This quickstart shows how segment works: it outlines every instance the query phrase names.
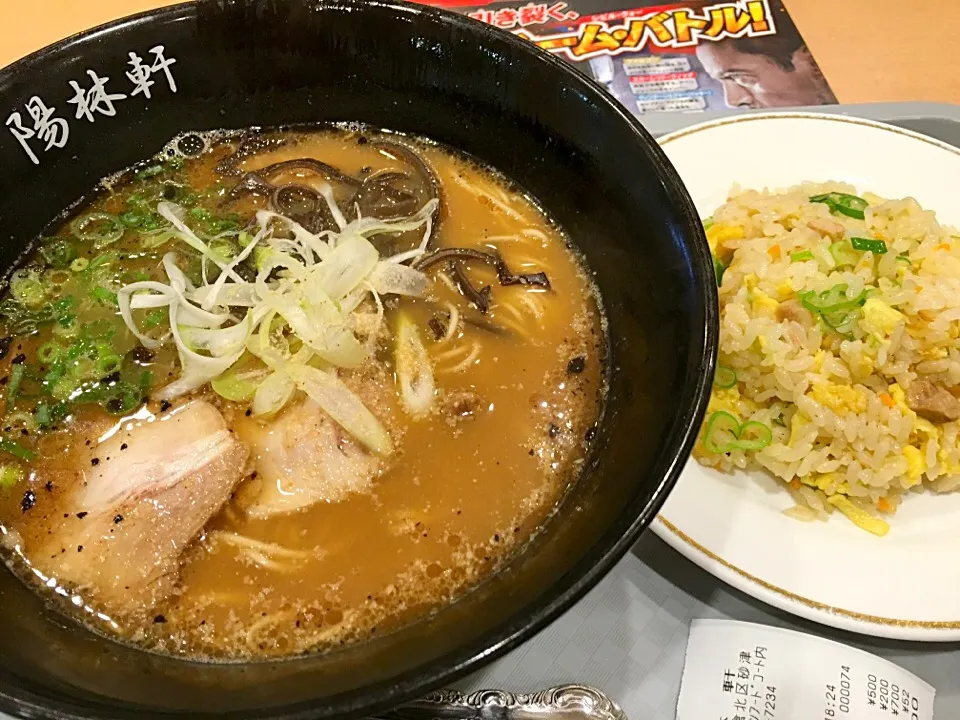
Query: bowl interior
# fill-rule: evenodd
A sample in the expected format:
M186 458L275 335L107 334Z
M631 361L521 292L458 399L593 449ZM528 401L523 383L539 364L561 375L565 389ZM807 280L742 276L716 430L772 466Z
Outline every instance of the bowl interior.
M96 636L60 618L7 572L0 572L0 637L11 639L0 657L0 709L15 713L41 707L65 716L142 718L147 711L179 711L192 718L220 712L239 717L312 717L367 714L432 688L509 649L569 606L607 571L654 516L684 461L705 404L716 341L716 305L709 254L691 202L654 141L608 96L565 64L502 32L462 17L422 7L382 2L223 2L176 7L126 20L59 44L0 72L0 105L21 110L36 95L70 122L67 145L47 151L34 140L38 163L32 163L13 134L0 135L0 215L4 237L0 265L11 266L47 222L90 189L100 177L151 155L181 130L350 120L430 137L486 161L528 189L565 228L595 273L609 319L610 396L589 469L536 542L503 572L438 615L398 632L331 655L243 665L201 665L143 653ZM75 120L71 79L89 88L88 69L110 79L107 90L128 93L129 52L145 57L159 44L173 64L177 93L160 82L148 100L141 93L116 102L116 115Z

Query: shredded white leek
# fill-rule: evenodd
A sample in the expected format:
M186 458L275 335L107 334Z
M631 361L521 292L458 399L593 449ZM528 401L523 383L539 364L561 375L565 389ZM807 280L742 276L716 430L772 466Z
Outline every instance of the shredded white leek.
M405 314L401 314L397 322L396 345L395 353L396 371L402 403L406 412L416 419L427 415L433 406L435 392L435 384L433 370L428 354L415 323Z
M187 226L185 209L171 202L160 202L156 211L171 224L170 234L201 254L202 282L196 287L177 264L177 253L167 253L162 260L167 282L148 281L129 284L118 290L119 314L135 337L145 346L153 349L173 340L180 360L180 377L159 391L158 397L168 399L196 390L230 370L248 350L268 367L256 381L252 404L255 415L277 413L299 389L310 396L349 433L375 452L386 454L393 450L389 435L376 418L336 375L336 368L355 368L371 356L383 317L382 295L422 296L428 287L427 275L404 264L424 254L430 240L437 201L432 199L411 217L388 220L358 216L349 222L336 203L330 187L319 189L339 230L313 234L294 221L275 212L259 211L256 215L257 232L241 233L241 251L228 262ZM381 257L369 237L407 232L421 228L425 231L418 247L391 257ZM151 337L140 330L134 315L136 310L167 307L171 331L164 337ZM375 325L363 344L355 332L369 312L359 309L369 297L376 305ZM254 282L245 281L237 272L238 265L255 253L259 272ZM207 261L221 270L211 283L207 278Z
M391 438L379 421L365 406L362 402L334 373L321 370L308 365L291 365L286 370L298 387L312 399L345 430L371 450L381 455L389 455L393 449Z

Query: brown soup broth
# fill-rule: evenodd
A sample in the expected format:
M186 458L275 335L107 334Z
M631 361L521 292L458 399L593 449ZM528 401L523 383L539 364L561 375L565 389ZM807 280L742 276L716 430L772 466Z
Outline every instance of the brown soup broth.
M559 503L583 463L603 405L605 333L599 299L588 273L561 232L530 198L492 170L446 148L407 137L440 181L442 207L434 246L497 250L513 273L546 272L551 287L500 285L494 268L477 262L464 265L474 288L490 286L488 311L482 314L466 298L446 264L426 270L432 281L426 298L386 298L386 327L403 311L416 322L432 362L437 390L434 410L424 418L410 419L397 398L390 332L383 335L368 366L342 374L389 430L397 450L370 484L292 513L254 518L246 510L259 491L257 433L273 432L248 412L248 402L228 402L207 387L167 405L149 397L179 374L176 350L169 344L147 354L121 321L109 295L126 282L165 278L161 257L172 250L184 257L188 274L199 275L199 257L175 238L152 249L134 227L104 248L77 238L70 221L55 229L17 278L21 299L40 283L45 308L70 295L75 321L30 323L38 313L16 315L17 299L5 293L14 310L0 318L0 336L11 340L0 369L6 401L3 435L37 456L29 461L0 453L2 461L26 474L0 490L0 523L17 572L59 606L104 634L159 652L221 660L282 656L331 648L389 632L453 601L493 573L531 538ZM90 454L112 431L188 403L194 397L206 398L219 409L233 435L252 447L245 478L180 557L175 591L154 604L103 608L83 586L63 588L43 570L57 554L84 552L57 542L65 527L85 522L82 513L63 512L89 472ZM315 158L354 178L411 169L405 159L366 140L381 133L361 127L267 133L261 137L286 140L241 159L233 176L217 172L238 148L239 135L220 137L195 158L146 164L113 180L79 215L102 212L118 218L165 195L196 207L188 222L206 223L205 214L246 224L269 199L250 194L224 208L223 197L245 172L295 158ZM52 378L50 355L89 335L91 344L107 344L118 368L105 361L99 370L110 371L104 391L79 404ZM323 181L315 173L294 168L277 177L313 187ZM60 237L77 255L65 268L50 267ZM138 396L130 409L127 396L111 397L112 386ZM17 398L8 402L13 375L20 374ZM158 334L167 321L153 314ZM450 333L446 325L459 314L460 321Z

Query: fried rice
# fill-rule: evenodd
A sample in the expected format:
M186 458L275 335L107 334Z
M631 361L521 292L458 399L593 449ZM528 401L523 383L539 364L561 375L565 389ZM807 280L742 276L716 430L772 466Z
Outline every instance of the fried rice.
M922 208L913 198L885 199L843 184L803 184L783 191L734 190L705 226L717 268L721 313L719 366L707 415L693 456L701 463L725 471L763 469L780 480L796 504L785 512L800 520L824 519L836 509L873 534L886 535L889 519L906 496L925 489L943 493L960 486L960 399L960 232L939 224L933 212Z

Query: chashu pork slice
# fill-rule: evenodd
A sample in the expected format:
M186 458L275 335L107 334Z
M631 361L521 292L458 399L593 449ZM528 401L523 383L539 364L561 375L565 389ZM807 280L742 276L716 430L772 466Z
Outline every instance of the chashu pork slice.
M301 510L320 502L334 503L342 501L351 494L367 491L381 470L381 460L353 439L311 399L305 398L284 410L279 416L265 424L252 420L247 420L238 424L237 433L250 448L257 477L244 486L240 497L247 515L254 518L264 518Z
M178 577L180 556L227 500L245 471L248 450L227 427L218 409L198 399L150 421L127 423L109 438L81 456L79 488L68 498L62 522L37 557L42 570L62 584L79 588L107 610L149 609L172 592Z

